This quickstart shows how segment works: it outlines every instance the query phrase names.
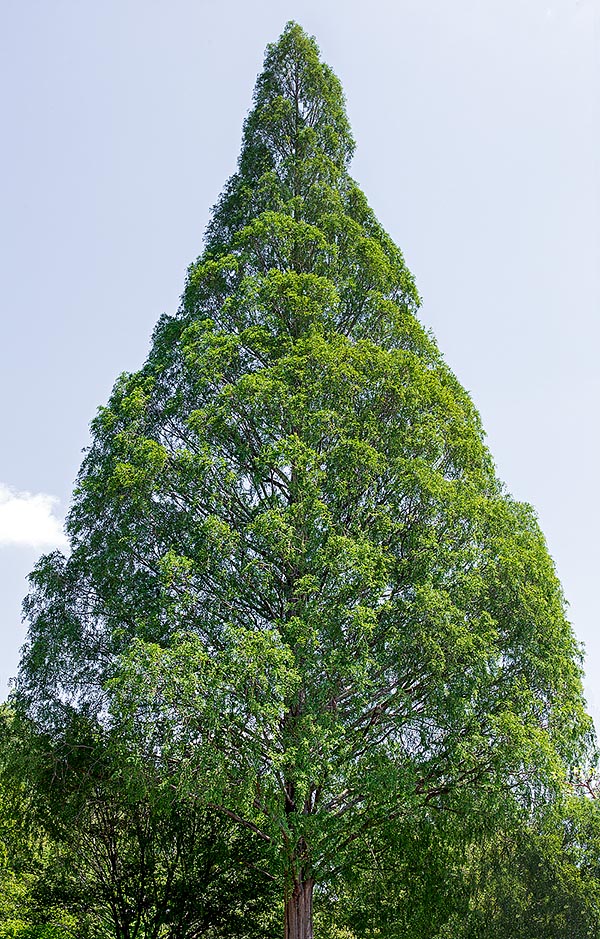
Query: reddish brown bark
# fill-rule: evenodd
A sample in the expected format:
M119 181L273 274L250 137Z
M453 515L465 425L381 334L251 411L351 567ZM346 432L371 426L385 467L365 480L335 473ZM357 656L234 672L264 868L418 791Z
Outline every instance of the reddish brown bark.
M309 879L301 882L296 882L290 895L286 898L285 907L285 930L284 935L285 939L313 939L313 880Z

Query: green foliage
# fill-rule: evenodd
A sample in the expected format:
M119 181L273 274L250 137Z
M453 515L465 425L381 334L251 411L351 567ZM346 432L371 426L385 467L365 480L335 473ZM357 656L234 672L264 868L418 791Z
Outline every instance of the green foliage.
M418 819L402 819L389 840L389 833L377 832L360 842L351 873L333 890L325 891L318 901L317 934L322 938L384 936L388 939L505 939L594 939L600 927L600 814L596 801L570 795L532 814L508 799L480 792L465 806L454 799L447 812L423 812Z
M600 929L600 815L597 804L585 798L571 798L557 805L541 819L497 829L482 843L474 844L464 870L464 908L449 917L436 939L485 939L491 934L500 939L595 939Z
M135 766L121 746L78 715L52 739L41 737L34 727L16 724L13 735L21 751L9 753L5 777L12 785L28 792L28 805L23 807L21 824L32 827L41 840L14 882L23 897L35 894L35 904L18 903L25 933L59 924L63 935L86 939L156 939L160 936L182 939L217 930L220 937L270 937L280 915L271 880L260 869L261 858L248 834L238 831L229 820L210 815L190 799L180 799L167 780L157 779L148 766Z
M333 884L356 858L357 842L378 829L407 853L430 815L463 793L512 790L523 806L549 795L582 752L589 727L581 697L579 653L564 613L561 590L532 509L512 500L497 481L474 406L415 317L419 299L401 254L381 228L347 169L353 146L339 84L301 28L290 23L278 43L269 48L246 125L239 165L215 210L203 255L190 268L179 314L159 321L148 361L139 373L122 376L93 424L93 441L82 467L68 523L72 554L46 556L34 571L26 611L31 628L18 683L20 705L50 735L62 734L77 716L117 742L132 779L166 779L182 800L199 800L264 841L269 874L286 884Z
M68 856L48 833L35 809L34 795L24 774L19 771L21 756L20 749L24 741L19 734L13 713L6 705L0 710L0 939L83 939L89 935L85 916L79 916L74 901L76 891L68 869Z

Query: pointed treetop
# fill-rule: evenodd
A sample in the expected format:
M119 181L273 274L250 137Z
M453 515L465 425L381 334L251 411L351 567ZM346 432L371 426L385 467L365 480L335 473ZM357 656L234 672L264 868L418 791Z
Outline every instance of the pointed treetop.
M230 179L218 204L208 234L208 245L213 248L227 240L234 231L265 210L285 211L291 214L303 214L303 207L317 187L322 191L323 185L338 189L354 150L354 142L347 116L341 84L330 68L320 60L319 49L314 38L308 36L298 24L289 21L277 42L267 47L263 71L257 79L253 99L254 105L245 122L238 172Z
M260 142L268 149L275 163L290 156L309 156L320 150L341 168L346 166L354 151L354 142L346 114L344 96L340 82L330 68L320 61L320 52L314 37L309 37L297 23L289 22L279 40L267 47L262 74L258 77L254 93L254 108L246 121L241 162L242 170L246 152Z

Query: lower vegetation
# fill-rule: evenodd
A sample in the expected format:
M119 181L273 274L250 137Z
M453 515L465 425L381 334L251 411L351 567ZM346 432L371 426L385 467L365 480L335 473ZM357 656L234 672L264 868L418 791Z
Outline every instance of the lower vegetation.
M74 740L50 741L4 706L1 714L0 839L0 939L226 939L273 939L281 934L283 907L265 842L227 816L188 798L148 774L134 774L117 762L106 741L86 737L80 726ZM590 783L585 786L571 785L542 808L518 803L508 791L452 804L397 824L392 838L379 831L356 842L351 864L315 892L315 934L323 939L382 937L393 939L589 939L600 935L600 804Z

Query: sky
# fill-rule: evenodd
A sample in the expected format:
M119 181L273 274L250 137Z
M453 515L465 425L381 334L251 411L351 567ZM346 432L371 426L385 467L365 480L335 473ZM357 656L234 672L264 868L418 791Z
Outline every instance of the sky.
M401 247L423 298L421 320L435 335L446 359L479 408L499 474L515 497L534 504L565 590L574 631L586 648L585 687L591 712L600 728L599 540L600 256L600 0L268 0L216 2L197 0L3 0L0 4L0 285L0 697L6 696L25 635L19 616L27 575L42 552L65 546L62 523L96 409L105 402L116 377L143 364L157 317L177 309L187 265L200 253L209 212L237 160L242 126L267 43L276 40L289 18L317 37L324 58L342 80L357 146L351 170L386 230Z

